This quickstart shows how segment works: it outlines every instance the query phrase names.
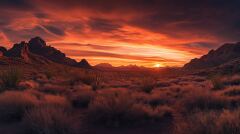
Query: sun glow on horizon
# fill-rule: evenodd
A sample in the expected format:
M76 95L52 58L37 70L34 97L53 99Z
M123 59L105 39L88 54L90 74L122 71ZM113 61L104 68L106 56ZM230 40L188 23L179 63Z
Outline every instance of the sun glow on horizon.
M160 63L155 64L153 67L156 68L164 67L166 66Z

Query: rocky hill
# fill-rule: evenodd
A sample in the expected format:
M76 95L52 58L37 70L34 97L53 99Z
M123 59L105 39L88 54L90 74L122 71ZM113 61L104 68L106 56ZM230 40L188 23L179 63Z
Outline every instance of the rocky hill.
M222 46L215 50L211 50L207 55L205 55L198 59L194 59L192 60L188 63L184 65L183 69L188 70L195 70L208 69L222 65L237 59L240 58L240 44L239 42L237 43L230 43L222 45Z
M91 66L86 59L83 59L79 62L78 62L76 66L82 68L90 69L91 67Z
M28 43L26 42L22 42L18 44L14 44L13 47L8 50L6 48L2 47L0 47L0 55L1 57L5 57L4 59L8 58L13 59L17 59L23 62L28 63L38 63L47 64L51 62L52 62L65 65L73 66L83 68L91 68L91 66L85 59L80 62L78 62L75 60L68 57L63 53L55 48L47 45L45 41L39 37L34 37L36 38L32 38Z

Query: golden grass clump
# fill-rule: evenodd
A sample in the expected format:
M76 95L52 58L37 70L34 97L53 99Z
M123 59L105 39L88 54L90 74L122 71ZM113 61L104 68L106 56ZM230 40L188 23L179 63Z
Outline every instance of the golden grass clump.
M94 97L95 96L95 92L90 89L83 89L85 88L78 90L75 92L71 93L70 97L69 95L69 100L70 100L73 106L73 107L78 108L87 108L89 104Z
M231 111L229 110L219 111L199 112L194 114L190 116L184 121L176 123L175 132L173 133L180 134L239 134L240 132L240 111L238 108L237 110Z
M0 80L1 88L2 90L13 89L17 89L19 83L22 78L22 74L21 74L20 70L19 70L15 68L10 68L12 67L9 68L5 70L0 73Z
M77 131L77 127L79 127L77 124L78 122L74 120L72 114L61 108L57 107L45 106L40 106L42 107L37 107L33 109L27 111L25 115L23 120L26 127L24 128L26 132L26 133L43 134L78 134Z
M95 98L90 104L87 117L90 122L96 125L103 125L109 127L120 127L132 125L137 125L151 121L156 121L161 118L170 114L162 114L169 111L166 111L166 109L157 108L153 109L151 106L139 103L136 102L136 101L128 91L122 91L116 90L118 91L107 91L95 97Z
M227 108L231 105L229 104L230 102L223 96L221 96L213 93L209 91L193 90L187 95L186 96L180 103L178 108L186 112L187 113L195 112L201 110L199 111L217 110L224 110L222 109Z
M1 94L0 95L0 119L1 121L5 121L7 122L20 120L24 114L25 110L26 110L30 109L39 104L39 102L37 98L33 95L29 93L25 92L15 91L7 91Z
M145 78L141 79L140 88L141 88L143 92L150 93L151 93L151 92L156 85L156 81L152 78L150 77L143 77Z

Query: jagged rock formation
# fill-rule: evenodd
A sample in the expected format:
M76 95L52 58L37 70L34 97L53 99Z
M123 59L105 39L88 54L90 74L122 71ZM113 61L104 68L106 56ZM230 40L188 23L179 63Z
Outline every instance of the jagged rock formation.
M39 37L34 37L36 38L32 38L28 43L24 42L18 43L20 44L15 44L11 49L7 50L6 48L2 47L0 47L0 56L5 56L9 58L12 58L19 59L26 63L33 63L31 62L38 63L47 64L51 62L59 63L60 64L74 66L84 68L91 68L91 66L84 58L81 62L77 62L76 60L66 57L66 55L60 51L53 47L47 45L45 41Z
M86 59L82 59L79 63L77 63L76 67L77 65L77 67L90 69L91 67L91 66Z
M93 67L100 68L112 68L113 66L111 64L107 63L101 63L96 65Z
M65 54L53 47L49 46L47 46L45 41L39 37L34 37L36 38L32 38L29 42L29 49L32 53L43 56L44 57L54 62L62 64L69 65L73 66L77 64L78 63L74 60L67 57L66 56Z
M239 58L240 58L240 42L237 43L225 44L221 46L221 47L216 50L212 50L206 55L205 55L198 59L194 59L190 62L186 64L185 64L183 68L187 70L191 70L206 69L219 66L220 65L221 65L236 59Z
M4 47L1 47L0 45L0 56L3 56L7 51L8 50Z
M6 57L11 57L20 58L27 62L30 62L29 54L30 54L28 47L28 44L24 42L19 43L21 44L14 44L14 46L6 52L5 53L4 55L8 56Z

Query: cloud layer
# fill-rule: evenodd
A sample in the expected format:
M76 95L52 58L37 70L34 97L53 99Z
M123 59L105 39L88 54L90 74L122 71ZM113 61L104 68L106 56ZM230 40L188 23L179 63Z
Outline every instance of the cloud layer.
M107 61L115 65L135 64L149 66L159 63L166 66L180 66L195 57L197 57L225 42L230 42L239 41L240 31L240 9L238 6L240 3L238 0L225 1L227 0L183 0L179 1L173 0L81 0L50 0L46 1L40 0L0 0L0 43L6 46L36 36L40 36L45 39L48 43L66 52L68 56L79 59L84 58L89 59L92 64L96 64Z

